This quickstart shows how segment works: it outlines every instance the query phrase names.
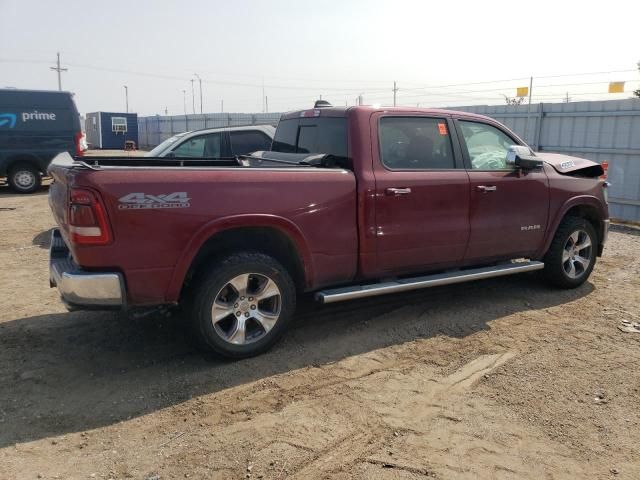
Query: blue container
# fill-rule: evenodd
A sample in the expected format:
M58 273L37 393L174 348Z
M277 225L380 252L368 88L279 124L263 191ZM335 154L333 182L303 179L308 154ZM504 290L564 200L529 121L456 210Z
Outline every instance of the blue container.
M99 149L124 149L126 141L134 141L138 147L138 129L137 114L131 113L95 112L86 114L85 129L88 144L90 148Z

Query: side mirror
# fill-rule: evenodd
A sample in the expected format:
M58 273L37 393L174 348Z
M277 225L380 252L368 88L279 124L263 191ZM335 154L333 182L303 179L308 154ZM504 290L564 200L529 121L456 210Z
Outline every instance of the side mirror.
M513 145L508 148L506 163L508 164L516 166L523 169L530 169L541 168L543 165L543 161L536 157L530 149L529 147L517 145Z

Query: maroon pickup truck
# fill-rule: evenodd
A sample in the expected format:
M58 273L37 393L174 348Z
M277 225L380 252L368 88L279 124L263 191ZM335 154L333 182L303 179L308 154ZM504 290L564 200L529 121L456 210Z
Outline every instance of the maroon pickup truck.
M60 228L53 232L50 256L50 277L69 309L130 309L182 305L201 343L218 354L238 358L258 354L273 345L293 319L297 293L313 291L318 302L326 303L537 270L549 283L562 288L578 287L588 278L607 239L608 224L607 187L601 165L581 158L533 152L514 133L490 118L456 111L358 106L349 108L325 107L283 114L270 151L227 159L134 158L74 158L62 153L51 165L50 205Z

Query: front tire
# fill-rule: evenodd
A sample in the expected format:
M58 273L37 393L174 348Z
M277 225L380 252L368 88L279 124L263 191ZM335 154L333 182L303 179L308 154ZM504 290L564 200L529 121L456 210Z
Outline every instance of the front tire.
M231 255L221 261L217 261L211 270L196 278L196 283L191 300L190 314L193 332L199 344L208 350L225 357L238 359L254 356L264 352L274 345L283 334L293 318L296 300L296 289L291 277L285 268L273 258L260 253L245 252Z
M598 240L596 232L592 224L585 218L569 216L562 220L548 251L544 258L545 266L543 272L544 277L547 282L555 287L567 289L575 288L583 284L589 277L595 265Z
M40 188L42 179L41 180L40 172L33 166L27 163L22 163L10 168L8 176L8 182L10 186L15 192L28 194L36 191Z

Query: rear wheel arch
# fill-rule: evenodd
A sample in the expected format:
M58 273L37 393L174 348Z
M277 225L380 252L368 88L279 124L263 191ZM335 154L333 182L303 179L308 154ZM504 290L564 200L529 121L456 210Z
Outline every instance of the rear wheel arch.
M297 242L281 229L273 226L250 226L224 229L209 236L201 245L192 259L181 283L180 297L182 297L196 279L206 271L207 267L217 260L225 258L235 253L248 252L260 253L273 258L283 265L292 278L298 291L304 291L309 283L309 266Z

